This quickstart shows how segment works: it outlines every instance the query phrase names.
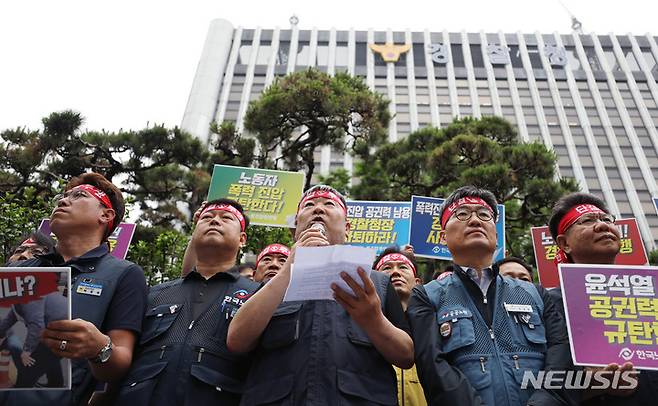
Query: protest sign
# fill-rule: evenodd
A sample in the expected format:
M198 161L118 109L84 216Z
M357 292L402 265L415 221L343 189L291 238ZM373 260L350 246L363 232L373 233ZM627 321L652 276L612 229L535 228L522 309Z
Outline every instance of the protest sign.
M65 296L64 292L70 292L71 281L70 276L70 268L35 268L7 267L0 269L0 350L0 390L71 389L71 360L57 357L51 350L40 341L41 334L47 323L57 320L71 320L71 294Z
M135 231L135 224L131 223L120 223L108 238L108 242L110 246L110 253L114 256L121 259L125 259L127 255L129 247ZM38 230L47 235L49 235L56 239L56 236L51 232L49 219L43 219L40 224Z
M592 366L605 366L611 363L623 364L631 361L636 369L651 369L658 370L658 297L656 293L656 279L658 275L658 267L610 265L559 264L559 272L564 306L568 327L573 360L575 365Z
M304 177L303 173L220 165L215 165L208 194L208 201L220 198L229 198L237 201L242 205L252 224L280 227L289 227L293 226L298 203L302 195L304 183Z
M350 245L375 248L378 254L388 247L394 245L402 246L409 243L410 202L368 201L347 201L347 215L350 226L346 242Z
M411 208L410 233L410 243L414 248L415 256L430 258L448 260L453 260L445 241L444 234L441 227L440 214L439 208L445 199L429 197L412 196ZM498 211L498 218L496 223L497 243L493 260L497 261L505 257L505 208L503 204L497 205Z
M557 265L554 261L558 248L551 236L548 226L532 227L531 232L535 257L540 283L546 288L554 288L559 286L559 282L557 269ZM636 220L633 217L628 219L620 219L615 222L620 230L621 238L621 244L620 251L615 260L615 264L622 265L644 265L648 263L646 252L644 247Z

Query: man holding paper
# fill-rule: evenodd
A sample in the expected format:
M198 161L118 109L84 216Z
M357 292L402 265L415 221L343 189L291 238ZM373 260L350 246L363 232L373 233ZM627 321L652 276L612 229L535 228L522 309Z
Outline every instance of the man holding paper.
M244 352L253 350L253 364L247 379L242 404L288 404L301 405L370 404L397 405L396 378L391 364L408 369L413 363L413 344L409 335L401 306L388 276L373 271L369 278L363 269L358 269L358 281L344 274L340 275L356 296L332 284L335 300L311 300L283 302L289 283L296 250L302 247L326 247L344 243L349 226L347 221L345 200L337 191L327 186L315 186L304 194L298 207L295 234L296 243L283 269L254 295L238 312L229 328L227 346L231 351Z

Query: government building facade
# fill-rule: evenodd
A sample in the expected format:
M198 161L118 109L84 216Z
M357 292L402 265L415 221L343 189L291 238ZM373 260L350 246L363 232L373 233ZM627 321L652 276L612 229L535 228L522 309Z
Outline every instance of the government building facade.
M288 29L242 28L220 19L211 23L182 122L182 128L203 139L207 139L211 122L233 121L241 132L249 101L257 98L276 77L313 67L331 74L342 71L364 78L370 88L385 95L390 101L389 141L395 141L424 126L446 126L454 117L495 115L503 117L516 125L520 139L527 142L541 142L557 153L559 176L575 178L582 190L602 197L617 217L635 217L648 250L654 249L658 240L658 217L651 198L658 195L658 105L658 38L651 36L577 34L478 33L435 31L400 31L299 29L295 23ZM343 167L352 172L352 157L327 147L316 152L321 174Z

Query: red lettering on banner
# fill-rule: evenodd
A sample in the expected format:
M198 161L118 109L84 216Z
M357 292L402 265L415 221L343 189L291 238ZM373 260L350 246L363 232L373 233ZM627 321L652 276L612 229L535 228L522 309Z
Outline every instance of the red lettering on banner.
M50 272L2 272L0 275L0 307L9 307L15 304L24 304L38 299L50 293L57 291L57 284L60 273Z

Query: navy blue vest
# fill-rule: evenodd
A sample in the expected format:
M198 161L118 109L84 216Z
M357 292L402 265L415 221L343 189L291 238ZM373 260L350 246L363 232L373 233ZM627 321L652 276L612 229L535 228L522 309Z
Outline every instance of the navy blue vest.
M227 276L226 294L221 293L197 319L193 319L188 291L180 288L185 279L179 279L152 287L149 296L148 307L145 317L142 337L131 370L122 383L119 395L116 401L116 405L188 405L192 406L209 405L238 405L243 391L243 383L250 366L249 356L230 353L226 347L226 337L230 321L243 302L258 288L259 284L242 277L232 280Z
M281 303L262 335L258 348L254 352L254 361L247 380L242 405L368 405L397 405L397 383L393 368L376 349L366 334L337 302L328 300ZM389 277L381 273L371 271L371 276L383 307L386 300L386 294Z
M439 347L441 355L447 359L450 364L462 371L486 405L524 405L532 393L532 389L521 390L520 387L525 370L535 373L543 367L547 343L543 321L543 302L535 286L527 282L498 275L495 280L496 286L496 295L493 313L493 326L489 327L479 312L459 276L454 273L446 278L428 283L424 287L436 311L436 321L439 332Z

